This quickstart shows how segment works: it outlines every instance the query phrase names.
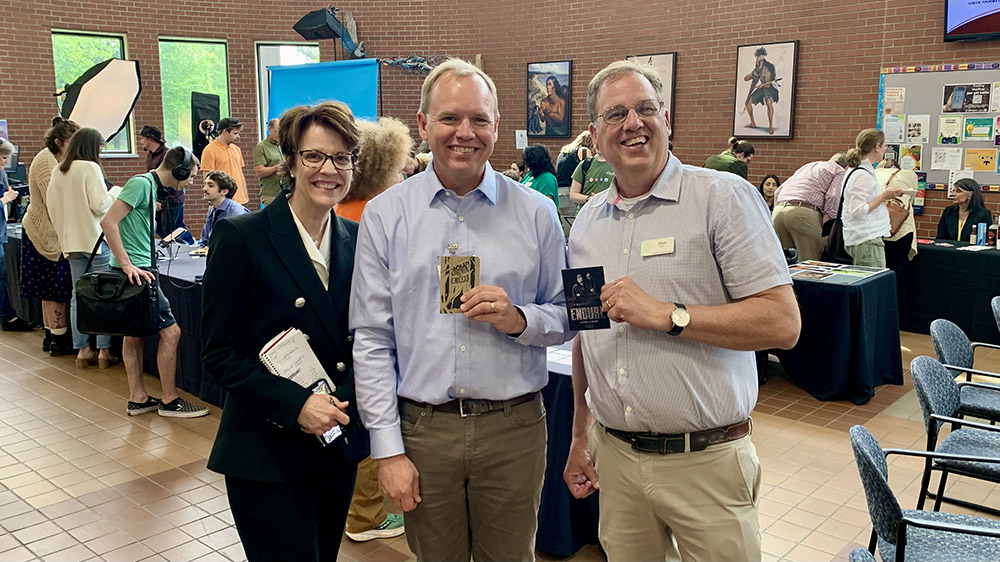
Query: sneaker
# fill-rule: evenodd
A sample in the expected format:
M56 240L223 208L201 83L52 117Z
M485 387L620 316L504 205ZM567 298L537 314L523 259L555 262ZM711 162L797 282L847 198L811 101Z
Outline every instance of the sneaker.
M14 319L2 322L0 325L3 331L14 332L20 332L31 331L35 328L31 324L20 318L14 318Z
M208 415L209 411L209 407L195 405L179 397L173 401L168 403L162 403L159 405L158 414L165 417L171 417L190 418Z
M143 403L139 403L128 401L127 406L127 413L129 416L140 415L155 410L161 406L161 400L152 396L148 396L146 401Z
M356 533L346 532L347 537L356 542L363 542L381 538L391 538L401 535L405 532L404 523L404 518L402 514L389 513L384 521L376 527L367 531Z

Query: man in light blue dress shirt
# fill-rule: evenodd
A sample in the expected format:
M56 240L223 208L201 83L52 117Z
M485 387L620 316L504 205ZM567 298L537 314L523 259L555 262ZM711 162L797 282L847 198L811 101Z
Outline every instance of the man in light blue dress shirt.
M204 198L210 205L203 228L201 237L198 246L207 247L216 222L221 219L248 213L248 209L233 200L237 187L234 179L226 173L218 170L208 172L203 188Z
M538 507L545 464L546 424L539 390L547 383L546 348L570 339L561 272L565 265L565 242L555 209L544 196L495 172L488 162L497 138L499 116L495 85L483 71L463 61L451 60L435 68L423 84L418 120L421 137L429 142L434 158L427 172L413 177L369 201L360 225L351 297L350 328L355 331L355 373L360 414L372 437L372 457L378 461L380 488L406 513L407 541L417 560L533 560ZM478 256L482 283L463 294L460 314L440 314L439 260L442 256Z

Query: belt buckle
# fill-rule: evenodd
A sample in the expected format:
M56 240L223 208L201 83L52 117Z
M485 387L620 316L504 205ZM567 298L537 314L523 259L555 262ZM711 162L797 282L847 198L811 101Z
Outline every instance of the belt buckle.
M482 415L482 412L473 411L467 412L465 411L464 404L466 399L462 398L458 398L459 405L459 409L460 417L464 418L467 417L472 417Z

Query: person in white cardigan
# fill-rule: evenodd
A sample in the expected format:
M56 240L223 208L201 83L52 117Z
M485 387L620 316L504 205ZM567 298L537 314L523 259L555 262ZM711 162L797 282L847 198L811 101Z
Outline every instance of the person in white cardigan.
M69 260L74 290L70 308L70 318L73 331L73 345L78 351L76 366L81 369L96 362L104 369L116 362L109 353L110 337L105 335L97 335L97 353L90 347L89 336L79 332L77 324L77 308L75 284L86 271L87 263L101 233L100 222L114 201L114 194L108 190L99 160L101 149L105 141L97 130L90 128L81 128L71 138L64 157L58 168L54 169L49 183L46 204L59 241L60 251ZM103 243L92 265L91 271L103 271L109 269L110 250Z

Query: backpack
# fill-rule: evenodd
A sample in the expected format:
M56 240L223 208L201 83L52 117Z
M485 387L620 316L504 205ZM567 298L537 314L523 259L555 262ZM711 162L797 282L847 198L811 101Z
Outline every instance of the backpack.
M563 187L572 185L572 175L580 161L577 155L577 149L567 153L560 153L557 158L556 165L556 176L558 186Z

